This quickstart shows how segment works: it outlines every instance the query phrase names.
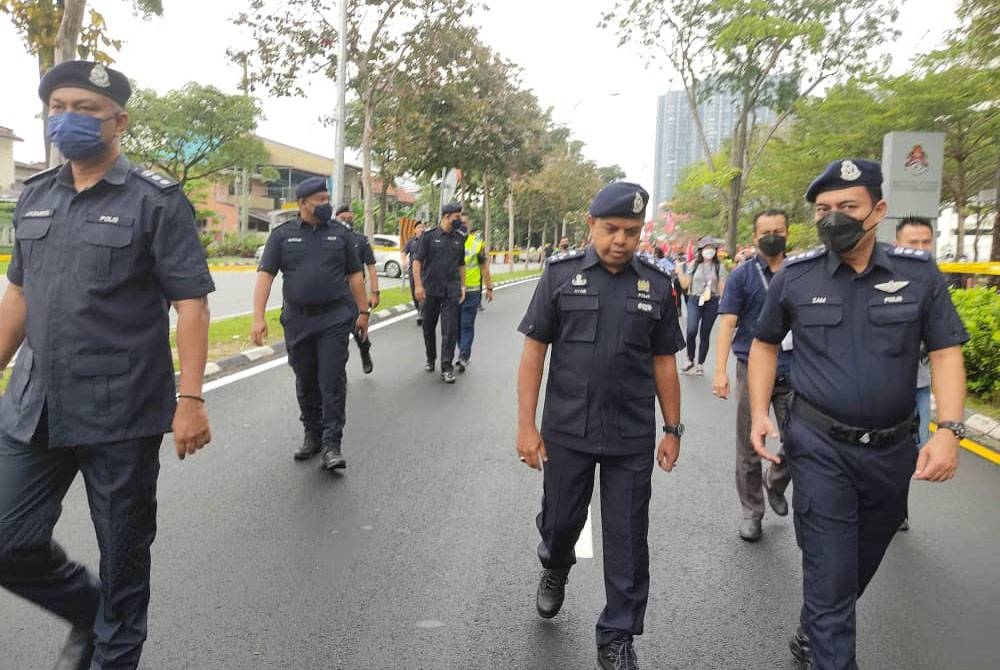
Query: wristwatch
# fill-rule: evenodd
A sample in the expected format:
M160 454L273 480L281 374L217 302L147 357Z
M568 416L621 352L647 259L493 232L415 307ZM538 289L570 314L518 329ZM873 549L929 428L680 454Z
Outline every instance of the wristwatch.
M679 423L675 425L664 425L662 429L665 434L670 434L674 435L679 439L682 437L685 431L685 427L683 423Z
M966 429L965 424L961 422L945 421L938 422L938 429L946 429L952 432L960 441L966 437Z

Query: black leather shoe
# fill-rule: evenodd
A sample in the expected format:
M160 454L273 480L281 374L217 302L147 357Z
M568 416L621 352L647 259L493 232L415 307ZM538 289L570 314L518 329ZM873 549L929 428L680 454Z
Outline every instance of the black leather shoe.
M789 509L787 500L784 494L773 491L765 485L765 490L767 494L767 498L770 506L777 516L787 516Z
M307 432L304 437L303 443L293 454L295 460L308 460L320 452L320 436Z
M330 445L323 448L322 459L322 465L324 469L329 471L346 468L346 459L342 456L340 445Z
M366 341L360 350L360 356L364 374L370 374L373 370L373 363L370 352L371 346L370 342Z
M598 646L597 659L597 667L601 670L640 670L632 642L631 636L622 636L604 645Z
M451 384L455 384L456 378L453 370L446 370L441 373L441 378L444 383Z
M565 586L568 581L569 568L562 568L558 569L546 569L542 570L536 594L536 608L539 615L543 618L552 618L559 612L563 604L565 596Z
M94 636L92 630L74 626L71 630L53 670L89 670L91 661L94 651Z
M808 636L801 625L799 625L795 634L791 639L789 643L789 647L794 661L793 666L796 670L811 670L812 666L811 662L810 641Z
M740 525L739 532L741 539L748 542L757 542L761 537L762 532L761 521L762 520L750 518L748 519L744 519Z
M433 360L426 360L424 368L426 372L434 372L435 370L435 361Z

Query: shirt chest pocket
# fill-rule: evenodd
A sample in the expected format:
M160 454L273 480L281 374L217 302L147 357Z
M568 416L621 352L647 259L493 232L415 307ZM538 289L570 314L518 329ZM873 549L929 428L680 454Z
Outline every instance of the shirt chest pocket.
M281 246L281 269L284 271L294 270L300 267L303 262L306 251L306 245L300 240L284 240Z
M883 296L878 296L869 300L868 313L872 335L872 342L877 353L889 356L897 356L910 349L916 355L919 351L919 328L918 321L920 312L919 303L913 298L902 298L897 302L884 302L887 298Z
M632 298L626 298L626 314L623 326L623 338L626 344L643 349L649 349L651 345L651 334L661 317L660 304L651 300Z
M599 303L599 295L582 295L564 294L560 297L559 306L561 325L560 340L568 342L587 342L591 343L595 341L598 325Z
M20 221L16 230L15 237L19 248L22 265L26 273L32 273L37 271L41 268L48 236L52 220L51 215L43 218L25 218Z
M842 301L838 298L825 298L823 302L810 302L797 305L796 309L797 321L799 328L793 332L797 347L801 345L813 349L815 353L824 356L829 356L829 346L834 342L831 332L843 322L843 308Z
M322 251L322 262L324 267L344 270L345 253L347 249L345 242L342 238L335 236L324 236L320 241L320 247ZM355 250L360 261L363 256L362 250L359 245L355 245Z
M79 270L81 278L87 281L107 282L118 281L127 277L131 271L134 226L134 219L129 217L100 215L87 217L81 232L82 247L79 257Z

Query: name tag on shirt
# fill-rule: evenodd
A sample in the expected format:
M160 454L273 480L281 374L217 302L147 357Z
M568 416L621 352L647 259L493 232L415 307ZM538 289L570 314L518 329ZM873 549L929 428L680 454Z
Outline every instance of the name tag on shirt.
M27 219L28 218L48 218L53 216L53 209L45 209L43 210L33 210L27 211L21 214L21 218Z

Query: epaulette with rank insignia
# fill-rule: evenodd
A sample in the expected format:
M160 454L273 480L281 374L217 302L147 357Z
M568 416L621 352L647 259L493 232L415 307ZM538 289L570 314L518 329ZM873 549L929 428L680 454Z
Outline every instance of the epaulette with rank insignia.
M162 191L168 191L173 190L179 187L179 182L161 175L151 170L146 169L139 167L133 168L133 173L138 177L149 183L154 185Z
M549 264L558 263L575 258L579 258L583 256L584 252L577 250L572 250L551 256L548 260Z
M912 259L928 262L931 260L931 256L929 252L924 250L914 248L897 246L889 249L888 254L893 257L911 258Z
M47 176L54 176L62 167L62 165L58 165L32 175L24 180L24 184L30 184Z
M661 267L654 261L644 256L638 256L639 260L645 265L650 268L655 270L664 275L669 275L668 271Z
M826 256L828 249L823 245L804 252L787 257L784 262L785 266L791 265L809 260L817 259Z

